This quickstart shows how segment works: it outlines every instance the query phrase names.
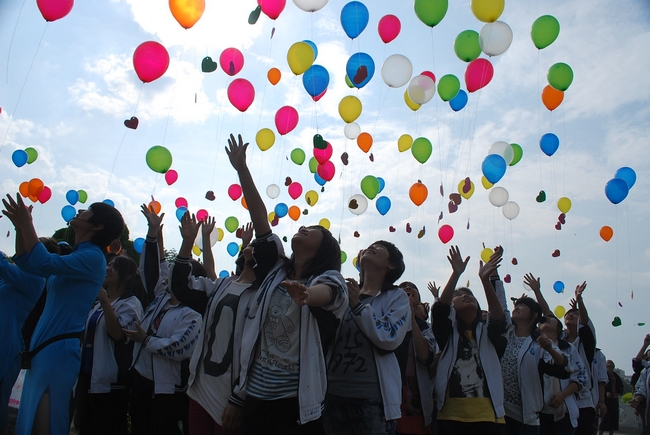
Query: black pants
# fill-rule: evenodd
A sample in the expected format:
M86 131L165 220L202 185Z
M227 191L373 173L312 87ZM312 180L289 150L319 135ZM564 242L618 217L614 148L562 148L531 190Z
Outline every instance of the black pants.
M127 435L128 431L127 426L127 415L129 399L129 390L125 388L112 390L108 393L92 394L88 392L90 384L90 374L82 372L79 376L75 396L75 402L76 418L75 423L81 435Z
M248 396L245 401L242 418L242 426L241 433L244 435L323 435L322 417L316 420L307 423L303 425L299 425L299 410L297 398L291 398L275 400L261 400Z
M441 435L503 435L505 425L496 423L486 422L480 422L468 423L450 420L438 420L438 433Z
M165 394L154 394L154 385L153 381L146 379L136 372L133 379L130 412L133 435L177 435L179 431L179 424L188 413L189 402L185 393ZM187 426L182 427L187 434Z
M594 423L596 419L596 412L595 408L580 408L579 411L578 425L575 434L578 435L596 435L597 428Z

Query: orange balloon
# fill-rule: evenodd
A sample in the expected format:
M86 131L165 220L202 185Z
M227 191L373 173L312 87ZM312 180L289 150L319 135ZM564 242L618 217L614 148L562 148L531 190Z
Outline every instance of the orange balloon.
M148 210L156 214L159 214L161 211L161 207L162 209L160 202L156 201L153 201L148 204Z
M188 29L195 25L201 17L205 9L205 0L169 0L169 6L172 14L177 21L183 28Z
M300 208L294 205L289 208L288 213L289 216L292 220L297 221L300 217L301 213Z
M413 203L417 206L419 206L424 203L428 196L428 190L426 186L422 182L418 180L418 182L412 185L409 191L409 196Z
M371 135L369 133L363 132L357 137L357 143L360 149L366 153L368 153L373 143L373 139Z
M30 196L29 189L28 185L30 184L26 181L24 182L22 182L19 187L19 192L24 198Z
M280 81L281 77L281 73L279 69L275 68L270 68L267 74L267 77L269 81L272 85L275 85Z
M247 203L244 197L242 195L241 202L242 205L247 211L248 209Z
M34 203L38 201L38 197L36 196L30 195L29 198L33 203L34 201Z
M613 236L613 230L611 227L607 226L603 226L600 230L600 236L604 241L608 242Z
M558 107L562 103L564 96L564 92L547 85L543 90L541 97L543 103L548 110L552 111Z
M29 196L32 196L37 197L42 191L44 187L44 183L39 179L38 178L34 178L30 180L28 184L28 188Z

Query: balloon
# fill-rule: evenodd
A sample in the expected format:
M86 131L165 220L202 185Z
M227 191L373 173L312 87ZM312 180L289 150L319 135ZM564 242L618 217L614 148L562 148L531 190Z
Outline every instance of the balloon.
M232 233L237 230L239 226L239 222L237 218L233 216L229 216L231 217L226 218L224 225L227 231L228 231Z
M271 184L267 187L266 192L267 196L269 196L269 198L273 199L277 198L280 194L280 187L275 184Z
M256 143L261 151L265 151L269 149L274 145L275 139L275 133L271 129L267 128L261 128L256 135Z
M600 236L604 241L608 242L613 236L613 230L611 227L607 226L602 226L599 232Z
M15 150L12 154L12 162L14 163L16 167L20 167L24 166L27 162L29 157L26 151L22 150Z
M393 54L386 59L383 64L381 70L382 79L389 87L396 88L403 86L408 83L411 78L413 70L410 60L406 57L400 54Z
M75 217L77 212L76 211L74 207L70 205L65 205L62 209L61 211L61 215L65 222L69 222Z
M306 203L310 206L313 206L318 202L319 196L317 192L313 190L309 190L305 195L305 199Z
M295 200L301 196L302 194L303 189L302 185L298 182L292 182L288 187L288 192L291 198Z
M508 143L503 141L499 141L494 143L489 149L488 154L494 154L501 155L509 166L514 158L514 151L512 147Z
M230 200L236 201L241 197L243 192L242 187L238 184L233 184L229 186L228 191L228 196L232 199Z
M175 213L177 218L179 222L181 222L183 217L187 212L188 214L188 209L185 207L178 207Z
M531 30L531 38L535 46L540 50L549 46L557 39L560 31L560 25L558 21L555 17L548 15L544 15L536 19L533 24Z
M555 134L551 133L544 134L540 140L540 147L543 152L548 156L552 156L556 152L559 147L559 138Z
M398 140L398 148L399 152L404 152L412 147L413 139L410 135L406 134L402 134Z
M367 198L360 194L352 195L348 201L348 208L350 212L356 215L361 215L367 210L368 204Z
M79 199L79 195L77 191L73 190L69 190L66 194L66 199L69 203L69 204L74 206L77 203Z
M315 134L312 141L313 143L314 148L323 149L327 148L328 144L323 138L321 134Z
M169 0L169 5L171 13L177 21L183 28L188 29L194 26L201 17L205 9L205 0Z
M470 199L473 195L475 191L475 187L474 183L470 181L468 176L467 178L461 181L458 186L458 193L465 199Z
M370 55L360 52L350 55L346 65L346 73L351 80L354 87L358 88L362 88L370 81L374 74L375 68L374 62Z
M277 217L282 218L287 215L288 211L288 206L283 203L279 203L275 205L274 211L277 216Z
M224 232L223 229L219 228L216 228L217 240L217 241L221 241L222 240L224 236ZM214 245L214 243L211 244ZM213 233L214 235L214 232Z
M288 214L290 218L294 221L297 221L300 217L301 213L300 208L294 205L289 208Z
M504 206L508 201L509 195L506 189L502 187L498 186L490 190L489 196L489 200L491 204L497 207Z
M275 85L280 81L281 77L281 73L279 69L277 68L271 68L267 73L267 77L269 81L272 85Z
M309 165L309 169L311 173L315 173L317 172L318 162L314 157L311 157L308 164Z
M52 192L50 188L46 186L45 185L43 189L41 192L38 196L38 201L42 203L43 204L47 202L51 197L52 196Z
M374 199L379 192L380 186L378 179L372 175L368 175L363 178L360 184L361 189L364 195L370 200Z
M295 42L289 49L287 53L287 60L291 70L296 75L302 74L312 66L315 58L315 54L312 47L307 42Z
M29 147L24 150L27 154L28 158L26 163L29 164L33 163L38 157L38 153L36 149L32 147Z
M275 124L278 131L281 135L285 135L292 131L297 125L299 120L299 116L297 110L290 106L283 106L276 112L275 119Z
M30 182L26 181L20 184L19 189L21 196L26 197L30 196L29 189L28 187L29 183Z
M387 214L391 207L391 202L389 198L385 196L382 196L378 198L375 204L378 211L382 216Z
M319 164L317 168L317 175L321 177L325 181L331 181L335 174L335 166L331 161L327 161L323 164Z
M373 144L373 140L372 136L368 133L366 132L362 132L357 138L357 143L359 147L363 152L368 153Z
M376 177L379 183L379 188L378 193L381 193L383 190L385 186L385 180L381 177Z
M197 221L204 222L206 221L209 216L209 214L206 209L201 209L196 212L196 217Z
M161 212L162 206L159 201L152 200L147 206L148 210L153 213L158 214Z
M302 79L305 89L310 96L315 97L323 93L328 87L330 78L327 70L322 65L312 65L304 74Z
M155 172L163 174L169 170L172 164L172 156L169 150L162 146L152 146L147 152L146 155L146 162L150 169Z
M423 164L428 160L432 153L432 144L428 139L423 137L419 137L412 142L411 150L412 154L417 161Z
M448 0L415 0L414 5L416 16L426 25L430 27L434 27L441 22L446 14L448 7Z
M324 180L317 172L315 173L314 174L314 179L320 186L324 186L326 182L326 180Z
M562 103L564 96L564 92L556 89L549 85L547 85L543 90L541 95L542 101L546 108L550 111L552 111L558 107Z
M454 42L454 51L459 59L465 62L470 62L477 58L481 53L481 47L479 43L479 33L473 30L466 30L460 33L459 33Z
M442 77L441 77L438 83L438 93L440 97L443 101L448 101L454 98L458 93L460 89L460 83L459 79L455 75L448 74Z
M139 254L141 254L144 246L145 240L145 239L141 237L134 239L133 244L134 250Z
M185 207L187 208L188 206L188 202L185 198L181 197L180 197L175 200L175 206L176 208Z
M292 0L297 7L306 12L314 12L319 10L323 8L328 2L328 0Z
M322 218L319 222L319 224L317 225L321 226L326 229L329 230L331 225L329 220L326 218Z
M612 204L617 204L623 201L627 196L629 192L629 188L627 183L625 180L618 178L613 178L607 182L605 188L605 192L606 196Z
M389 14L384 16L379 20L378 27L378 32L380 37L384 43L389 43L395 39L399 34L401 30L401 23L398 17Z
M176 170L170 169L165 174L165 180L168 185L170 185L174 184L177 180L178 178L178 174Z
M341 264L345 263L345 262L347 259L347 253L346 255L345 251L341 251Z
M169 65L170 59L167 50L160 43L153 41L149 41L141 44L137 47L133 55L133 60L134 68L140 80L146 83L153 81L161 77L166 71Z
M487 156L484 160L482 164L482 171L487 181L493 184L497 183L505 174L507 166L506 162L501 155L492 154Z
M258 0L258 5L260 5L262 12L266 15L273 20L277 19L286 6L286 0Z
M239 250L239 245L235 242L231 242L227 245L226 249L229 255L230 255L233 257L234 257L238 254Z
M367 8L363 3L356 1L351 1L344 6L341 11L340 19L343 29L349 38L353 39L359 36L367 26L369 18L369 13Z
M466 92L464 90L460 89L458 93L454 98L449 101L450 107L456 112L457 112L463 109L466 105L468 101L468 96Z
M347 123L351 123L355 121L360 115L362 111L362 104L360 100L355 96L350 95L343 98L340 102L338 108L339 114L343 121Z
M505 0L471 0L470 3L471 10L477 19L483 22L490 23L496 21L501 15L505 6Z
M409 196L412 202L417 206L422 205L427 198L428 194L428 190L426 186L420 181L413 184L409 190Z
M228 87L227 92L228 98L232 105L242 112L246 111L254 101L255 94L255 90L252 84L247 79L239 78L231 82Z
M419 75L413 78L412 78L407 88L408 95L412 101L420 105L429 102L433 97L435 95L436 87L435 81L428 76L424 75Z
M445 244L452 240L453 236L454 236L454 232L453 228L449 225L446 224L441 226L438 230L438 236L442 243Z
M491 248L485 248L481 251L480 256L481 260L485 263L487 263L490 259L494 252Z
M629 190L633 187L636 181L636 173L632 168L628 167L620 167L616 172L614 177L617 178L622 179L627 183Z
M314 59L315 61L318 56L318 49L316 45L313 41L308 40L304 40L302 41L308 44L309 44L312 49L314 53Z
M360 126L355 122L350 122L345 125L344 129L344 133L347 138L351 140L355 140L359 135L361 132Z
M502 210L503 216L510 220L511 220L517 217L519 213L520 209L517 203L513 201L509 201L503 206Z
M421 105L416 103L412 100L408 94L408 88L404 93L404 100L407 106L413 111L417 111L421 106Z
M557 205L558 209L563 213L568 213L571 208L572 203L570 199L566 197L562 197L558 199Z
M331 158L333 151L331 144L327 143L327 145L325 149L314 148L313 152L314 156L319 164L323 164L329 160Z
M562 319L566 313L566 309L561 305L555 306L554 313L557 318Z
M570 86L573 80L573 72L570 66L564 63L556 63L550 67L547 76L548 83L554 88L560 91L566 91Z
M512 166L516 165L522 158L523 156L523 150L522 148L519 144L513 143L509 145L512 147L514 156L513 159L509 165Z
M481 183L482 185L486 190L491 188L493 185L493 183L490 183L484 175L481 178Z
M41 193L44 188L44 183L38 178L32 178L28 183L28 189L30 196L36 197Z
M482 51L489 56L497 56L504 53L508 49L512 42L513 36L513 32L509 25L501 21L495 21L495 22L485 24L480 32L479 43Z
M494 72L492 64L486 59L478 58L468 64L465 74L465 81L468 92L474 92L486 86L492 80Z
M553 288L556 293L560 294L564 292L565 285L564 284L562 281L557 281L553 284Z
M37 4L38 8L42 15L45 20L49 22L55 21L64 17L69 14L72 9L75 0L37 0Z
M296 148L291 151L290 155L292 162L298 165L302 165L304 163L306 156L304 151L300 148Z

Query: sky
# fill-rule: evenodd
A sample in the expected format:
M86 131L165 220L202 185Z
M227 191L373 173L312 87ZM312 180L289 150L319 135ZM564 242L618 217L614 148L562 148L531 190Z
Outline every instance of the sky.
M207 2L204 14L192 28L185 30L174 19L165 0L102 0L75 3L70 15L47 24L34 1L0 0L0 146L0 194L15 193L21 183L38 177L54 192L49 202L35 204L33 218L39 235L48 236L66 224L61 215L68 190L86 190L89 203L110 199L122 213L134 239L146 235L146 223L139 206L156 198L165 213L166 247L179 249L175 201L185 197L192 213L204 208L223 229L226 218L234 216L243 224L249 218L246 209L228 197L228 187L239 181L223 150L229 133L240 134L249 142L248 163L269 212L280 202L303 211L297 221L284 216L273 230L289 240L301 225L314 225L327 218L347 257L341 268L345 277L357 277L352 261L358 251L379 239L391 241L404 253L406 269L402 279L416 282L425 301L433 301L425 286L430 280L442 286L452 271L446 258L450 244L457 244L471 262L460 282L471 287L485 306L476 272L482 248L502 245L506 251L500 273L511 278L505 287L509 298L523 294L523 275L529 272L541 277L542 289L552 307L567 307L575 286L586 280L585 303L597 330L598 346L621 368L630 372L630 363L649 329L649 243L650 89L650 6L645 2L625 0L507 2L499 19L513 30L512 44L502 55L487 57L494 68L494 77L483 89L470 93L467 105L457 113L437 95L414 112L403 103L406 86L391 88L382 80L382 64L393 54L406 56L415 75L431 70L437 78L454 74L464 90L466 64L454 53L454 40L464 29L480 32L485 24L473 15L469 1L451 2L443 20L432 29L416 18L412 1L368 1L369 23L359 37L350 40L339 21L345 1L331 0L318 12L304 12L290 0L276 21L262 14L254 26L247 21L257 2ZM489 191L481 185L482 165L492 144L499 141L521 144L523 157L498 183L520 207L519 216L509 221L489 199ZM293 43L310 39L319 49L314 63L327 68L330 79L326 94L316 103L289 67L286 54ZM305 163L297 166L289 156L296 147L313 156L313 135L320 134L333 147L334 178L321 188ZM144 41L159 41L169 53L170 66L162 77L144 85L134 71L133 52ZM551 113L540 101L549 68L560 61L571 66L574 77L561 105ZM382 216L373 199L364 213L356 216L347 208L350 197L361 193L360 182L366 176L380 177L392 207ZM338 114L339 101L350 94L359 98L364 108L356 123L374 139L368 154L344 134L345 123ZM366 86L354 90L345 85L346 62L356 52L368 53L375 63L375 74ZM605 195L605 185L621 167L633 167L638 179L625 200L614 206ZM171 185L146 165L145 154L156 144L170 150L179 179ZM224 48L240 49L245 58L243 70L231 78L223 69L202 73L200 64L206 55L217 61ZM530 33L533 22L542 15L554 15L562 27L556 41L540 51L532 44ZM254 103L243 113L228 101L227 87L236 78L246 78L255 88ZM408 152L398 151L398 139L404 135L428 138L434 151L423 165ZM273 119L281 106L293 106L300 115L296 129L280 136ZM233 270L233 260L225 247L239 239L227 231L213 247L218 270ZM388 13L399 17L402 30L394 41L384 44L378 34L378 21ZM475 185L474 195L450 213L449 196L467 176ZM13 227L5 217L0 220L0 250L13 254ZM30 147L39 151L37 161L19 168L12 162L12 152ZM545 133L554 133L561 143L551 158L540 152L539 140ZM428 187L428 197L420 207L409 199L409 188L419 180ZM275 131L275 145L262 152L254 138L262 127ZM442 224L454 228L454 239L444 245L437 235ZM301 184L304 193L295 201L288 195L287 179ZM561 226L557 200L568 197L572 205ZM279 68L283 77L274 87L266 78L269 68ZM605 224L613 229L614 237L607 243L598 234ZM318 203L309 206L303 197L309 189L318 192ZM280 187L280 196L272 199L264 193L271 183ZM124 121L134 116L140 120L137 130L126 129ZM558 280L566 287L562 294L552 290ZM535 201L541 189L547 194L544 202ZM214 191L215 201L206 200L207 191ZM621 327L611 325L615 317L621 318Z

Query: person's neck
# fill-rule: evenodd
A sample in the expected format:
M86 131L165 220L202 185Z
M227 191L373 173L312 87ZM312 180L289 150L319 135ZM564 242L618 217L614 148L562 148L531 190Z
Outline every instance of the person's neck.
M303 278L303 275L307 262L311 260L311 257L305 258L304 256L294 252L293 266L290 272L287 277L291 280L298 280Z
M518 324L515 324L515 335L518 337L527 337L531 335L534 328L534 323L530 322L527 323L522 325Z
M385 283L385 274L380 273L375 270L368 270L364 269L363 276L363 286L360 291L361 294L374 296L378 294L383 288Z
M235 281L239 283L252 283L256 278L253 268L249 266L245 266L241 274L237 277Z
M465 325L467 330L472 330L474 325L474 321L476 317L476 313L471 313L467 311L468 312L457 312L457 317L458 317L462 320Z
M573 343L578 336L578 334L577 327L567 327L566 331L567 335L567 341Z
M106 289L108 294L108 298L111 303L116 300L120 298L124 293L126 289L123 285L117 285L119 286L110 287Z

